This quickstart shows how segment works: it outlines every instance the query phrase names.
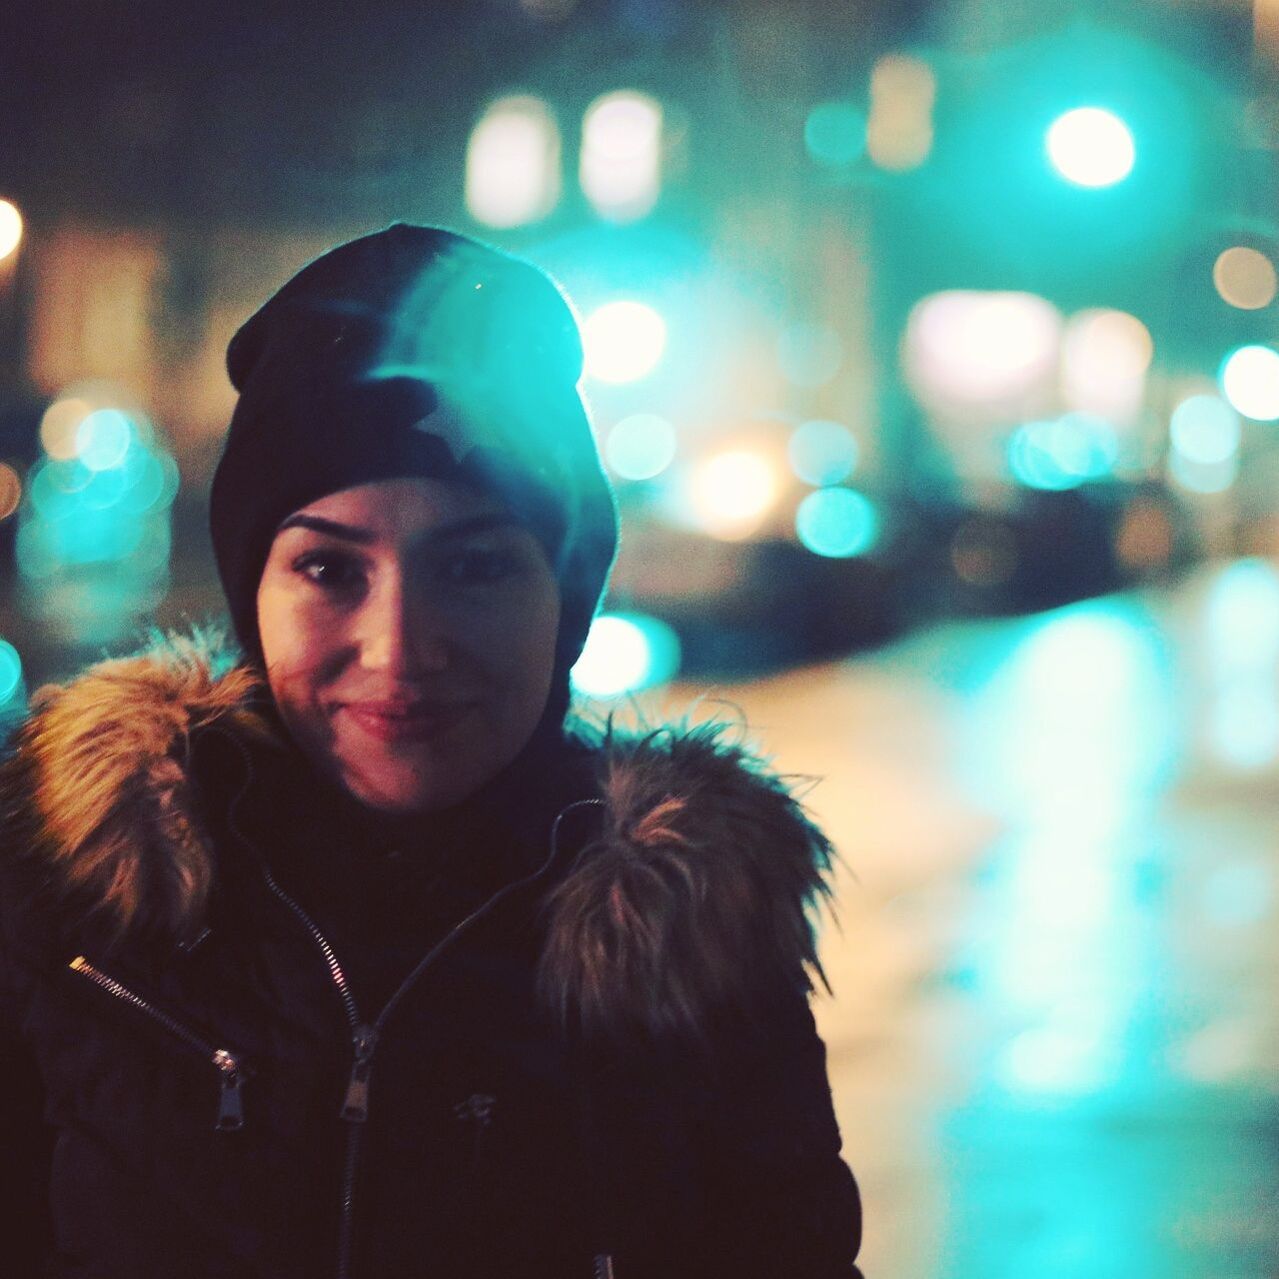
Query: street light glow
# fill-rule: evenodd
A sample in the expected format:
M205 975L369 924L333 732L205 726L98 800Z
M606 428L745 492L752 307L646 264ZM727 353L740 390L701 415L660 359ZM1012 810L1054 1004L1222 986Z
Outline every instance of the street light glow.
M611 220L621 222L638 219L651 211L660 194L663 129L663 111L660 103L649 95L628 89L602 95L589 106L583 118L579 173L582 191L598 213Z
M1129 128L1113 113L1098 107L1083 107L1066 112L1053 123L1047 134L1047 152L1054 166L1063 177L1077 185L1094 188L1114 185L1128 176L1135 163L1135 145Z
M492 103L471 132L466 155L465 198L468 210L477 221L500 228L519 226L545 216L554 206L560 195L560 137L556 121L547 103L534 96L523 95L504 98Z
M1260 345L1249 345L1240 348L1227 358L1222 368L1220 381L1227 399L1240 414L1257 421L1279 421L1279 350Z
M583 695L603 698L616 697L668 681L677 673L680 662L680 646L675 631L659 619L639 614L601 614L591 625L583 651L569 674L574 688Z
M582 329L587 375L605 383L619 384L637 381L651 372L660 359L666 344L666 326L660 315L649 306L633 300L619 300L602 305L585 319Z
M20 212L11 201L0 199L0 260L6 258L16 250L23 236L23 220Z
M692 476L692 505L702 526L710 535L726 540L739 540L752 534L779 498L778 476L767 458L749 449L733 449L716 455L702 462Z

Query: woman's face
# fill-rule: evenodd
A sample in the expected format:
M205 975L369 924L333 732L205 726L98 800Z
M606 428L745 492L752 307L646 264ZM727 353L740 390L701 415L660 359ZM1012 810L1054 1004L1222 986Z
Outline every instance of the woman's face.
M422 814L462 801L511 762L529 739L547 705L561 608L557 583L540 543L500 502L460 483L425 479L399 479L359 485L321 498L285 519L271 546L257 594L258 627L270 688L288 731L316 769L373 809Z

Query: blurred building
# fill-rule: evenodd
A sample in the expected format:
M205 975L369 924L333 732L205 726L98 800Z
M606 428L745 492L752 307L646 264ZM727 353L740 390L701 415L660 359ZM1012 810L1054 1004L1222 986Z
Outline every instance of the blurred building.
M1010 6L985 0L846 4L654 0L481 0L457 6L372 3L356 19L319 6L129 8L53 2L5 22L0 190L23 214L23 238L3 264L4 457L19 493L1 527L16 551L8 627L70 647L111 643L154 615L163 622L217 608L202 530L202 497L232 401L221 358L232 330L291 271L329 243L395 219L445 222L536 258L560 277L584 316L590 401L631 534L616 580L614 607L673 625L689 670L743 672L871 644L930 615L1034 609L1168 573L1199 556L1272 545L1279 394L1276 201L1278 19L1274 2ZM104 531L111 502L172 521L160 541ZM182 483L148 508L135 488L171 455ZM61 418L66 457L52 456L40 429L48 410L70 401ZM133 426L117 462L108 417L81 431L86 416L119 411ZM39 533L32 494L41 465L57 498ZM146 588L112 597L140 556ZM91 493L79 448L97 449Z

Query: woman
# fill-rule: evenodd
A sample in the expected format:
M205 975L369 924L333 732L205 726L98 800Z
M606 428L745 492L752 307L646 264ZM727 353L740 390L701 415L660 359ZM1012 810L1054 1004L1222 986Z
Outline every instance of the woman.
M817 970L806 910L823 888L829 848L777 780L712 729L590 741L565 727L569 680L615 552L616 516L577 389L582 357L572 313L552 283L532 266L444 230L398 225L334 249L299 272L238 331L227 361L239 398L211 494L212 539L240 651L233 663L197 637L101 666L39 696L0 779L6 834L0 866L0 996L5 1202L21 1210L5 1237L5 1275L467 1278L854 1276L860 1206L840 1150L805 974Z

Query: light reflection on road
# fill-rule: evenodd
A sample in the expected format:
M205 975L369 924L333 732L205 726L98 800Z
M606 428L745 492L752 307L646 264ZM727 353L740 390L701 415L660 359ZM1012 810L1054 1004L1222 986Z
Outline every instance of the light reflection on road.
M840 929L827 928L822 949L837 995L818 1006L847 1151L863 1185L868 1216L864 1263L868 1279L1164 1279L1274 1279L1279 1269L1279 929L1275 929L1279 768L1279 576L1268 562L1246 561L1205 571L1167 594L1088 601L1033 618L943 626L874 656L724 691L783 770L823 777L808 799L844 855L838 898Z

